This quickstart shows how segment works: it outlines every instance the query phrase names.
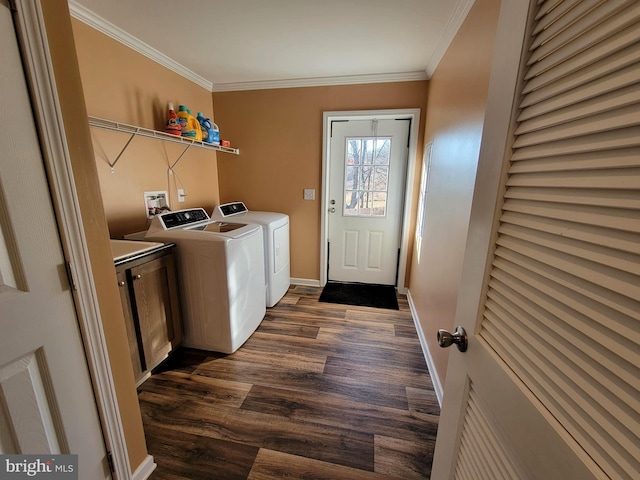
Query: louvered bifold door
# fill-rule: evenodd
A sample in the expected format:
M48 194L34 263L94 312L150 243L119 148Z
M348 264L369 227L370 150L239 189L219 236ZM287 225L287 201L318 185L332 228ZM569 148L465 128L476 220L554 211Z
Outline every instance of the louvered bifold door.
M603 472L610 478L639 478L640 466L640 21L640 1L550 0L539 2L505 196L482 327L479 333L502 358L515 369L515 373Z

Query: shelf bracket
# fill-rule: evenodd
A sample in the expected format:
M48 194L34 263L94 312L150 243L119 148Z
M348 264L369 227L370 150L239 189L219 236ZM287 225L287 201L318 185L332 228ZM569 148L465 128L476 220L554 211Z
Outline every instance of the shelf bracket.
M111 168L111 174L115 173L115 166L121 157L124 152L128 147L131 142L136 135L137 132L135 132L131 134L131 136L113 162L109 162L109 164Z
M188 144L186 147L176 160L170 167L170 171L171 169L172 171L177 164L190 148L192 144Z

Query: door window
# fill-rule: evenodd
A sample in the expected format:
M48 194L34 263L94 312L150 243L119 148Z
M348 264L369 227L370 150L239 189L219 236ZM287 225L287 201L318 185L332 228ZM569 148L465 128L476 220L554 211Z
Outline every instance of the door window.
M391 137L359 137L346 139L346 147L344 191L343 216L372 217L385 217L387 213L387 197L389 181L389 162L391 147Z

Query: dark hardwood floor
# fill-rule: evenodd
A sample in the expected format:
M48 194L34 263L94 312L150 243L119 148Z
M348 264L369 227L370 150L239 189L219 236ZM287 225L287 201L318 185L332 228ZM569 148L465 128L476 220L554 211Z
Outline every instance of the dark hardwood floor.
M296 479L429 479L439 413L438 404L405 297L398 296L400 311L319 303L320 288L293 286L276 307L269 309L260 327L238 351L229 355L186 349L180 350L139 388L139 397L148 447L158 466L151 479L227 480L236 479L266 480L279 478Z

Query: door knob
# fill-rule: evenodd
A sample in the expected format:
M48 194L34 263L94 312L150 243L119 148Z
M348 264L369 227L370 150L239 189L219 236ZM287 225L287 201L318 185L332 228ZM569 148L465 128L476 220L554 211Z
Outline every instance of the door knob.
M460 352L464 352L467 350L468 342L468 338L466 332L462 326L458 326L453 334L446 330L442 329L438 330L437 335L437 339L440 347L445 348L449 347L453 344L456 344Z
M329 210L330 213L335 213L335 208L333 207L332 206Z

